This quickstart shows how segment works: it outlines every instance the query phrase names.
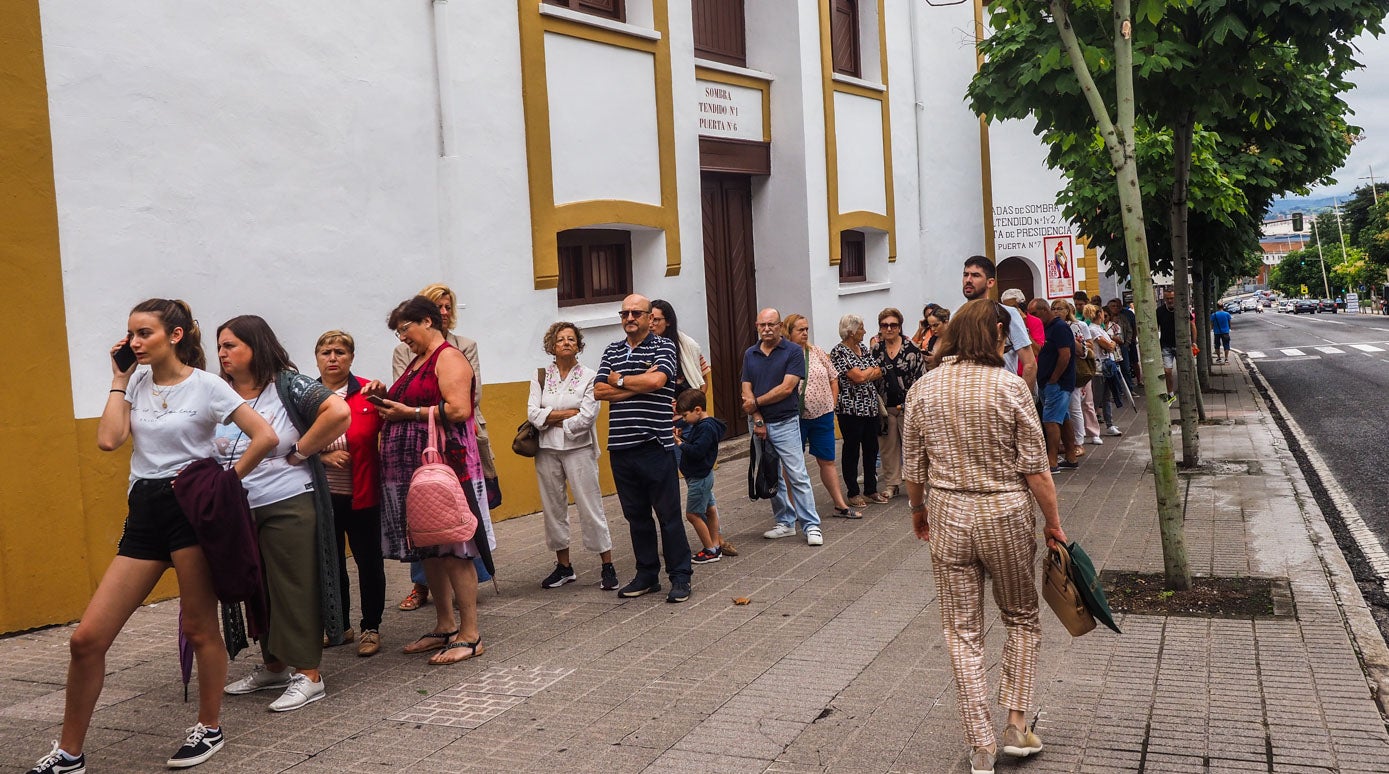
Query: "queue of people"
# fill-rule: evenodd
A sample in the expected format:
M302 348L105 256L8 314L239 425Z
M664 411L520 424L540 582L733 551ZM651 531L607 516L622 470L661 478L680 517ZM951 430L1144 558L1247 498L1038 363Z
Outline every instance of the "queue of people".
M322 649L355 641L362 658L380 652L386 558L411 563L412 588L400 610L434 604L435 624L401 648L436 665L454 664L486 653L477 615L477 584L495 573L490 512L497 472L478 403L482 387L476 341L454 333L456 296L444 285L431 285L390 312L386 324L398 338L391 385L354 372L355 340L344 330L328 330L314 344L318 379L300 373L265 319L237 316L217 328L218 377L205 371L200 332L186 303L153 298L131 310L128 335L113 347L112 387L97 433L103 450L133 442L129 512L117 555L74 635L62 737L30 774L84 772L83 743L100 690L105 653L134 610L170 565L180 577L182 628L199 665L199 718L167 765L193 767L225 743L219 719L222 696L276 690L270 711L292 711L326 697ZM847 313L838 322L839 340L828 353L810 341L810 319L761 309L739 378L748 429L779 461L767 540L801 535L812 548L826 540L804 455L808 447L835 518L862 519L865 507L907 495L917 536L930 541L945 630L977 771L999 753L984 700L980 628L983 576L990 573L1008 631L1003 663L1009 723L1001 738L1003 753L1030 756L1042 743L1020 720L1032 701L1040 639L1033 567L1033 502L1041 504L1048 542L1064 542L1051 474L1079 466L1082 442L1120 433L1110 417L1134 342L1132 321L1111 307L1036 299L1024 311L1021 293L988 300L997 280L991 261L976 255L965 262L959 311L929 303L910 338L900 309L882 308L870 343L863 317ZM708 414L709 367L696 340L681 332L673 305L633 294L621 303L622 338L606 345L596 371L578 362L586 341L577 323L550 324L539 345L548 358L531 379L525 417L536 433L535 466L553 571L539 585L552 590L577 581L566 492L573 494L583 551L596 555L599 588L629 599L665 590L670 604L691 598L693 567L738 554L721 529L712 480L724 423ZM263 661L229 684L210 558L230 549L199 539L174 486L181 471L207 457L244 493L250 538L269 611L265 621L249 621ZM405 502L437 423L444 428L438 450L456 478L478 525L471 539L424 547L412 541ZM636 566L625 585L619 576L599 482L599 460L606 448ZM360 618L352 626L346 555L349 546L357 569ZM609 405L608 436L600 443L596 421L603 402ZM1096 360L1089 387L1077 379L1077 364ZM125 348L134 352L132 365L115 361ZM836 471L835 423L843 440ZM686 522L701 543L692 553ZM687 482L682 511L679 477Z

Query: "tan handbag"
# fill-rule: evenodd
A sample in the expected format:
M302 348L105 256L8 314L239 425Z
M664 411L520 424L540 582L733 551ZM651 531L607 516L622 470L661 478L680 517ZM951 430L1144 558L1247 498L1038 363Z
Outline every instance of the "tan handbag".
M1083 635L1095 628L1096 622L1073 580L1071 573L1071 559L1065 547L1058 544L1056 548L1049 550L1043 568L1043 597L1059 619L1074 638Z

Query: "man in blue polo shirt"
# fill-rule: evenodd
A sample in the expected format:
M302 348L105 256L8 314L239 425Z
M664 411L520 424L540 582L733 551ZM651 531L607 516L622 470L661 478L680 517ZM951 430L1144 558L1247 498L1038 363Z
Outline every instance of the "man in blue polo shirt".
M746 350L743 361L742 384L743 408L757 437L769 439L781 461L785 475L779 478L773 504L776 525L763 535L769 539L795 536L798 522L810 547L823 545L823 536L806 465L800 431L798 386L807 374L804 350L783 338L780 314L776 309L768 308L760 312L756 322L759 343Z
M1043 298L1034 298L1027 310L1042 322L1045 330L1045 340L1036 358L1042 424L1052 473L1078 468L1076 453L1077 447L1070 417L1071 393L1075 390L1076 369L1073 356L1076 344L1075 337L1067 323L1053 313L1049 303ZM1058 454L1063 455L1063 460L1058 464Z
M620 597L629 598L660 591L659 574L658 529L671 588L666 602L685 602L691 594L692 557L685 530L674 452L672 406L675 392L673 384L678 354L672 341L650 333L651 301L634 293L623 300L620 317L626 338L610 344L604 351L595 382L595 398L610 402L608 445L611 467L623 515L628 523L636 564L636 577L618 592Z

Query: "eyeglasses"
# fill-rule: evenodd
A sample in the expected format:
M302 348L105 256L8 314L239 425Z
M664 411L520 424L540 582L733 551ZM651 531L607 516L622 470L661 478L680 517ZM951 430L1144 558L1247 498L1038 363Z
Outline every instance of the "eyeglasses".
M780 327L781 324L777 322L765 323L760 322L755 324L758 329L772 329Z
M413 322L404 322L397 327L395 334L398 339L404 339L408 328L416 324Z
M649 313L648 311L638 310L621 310L619 313L619 319L637 319Z
M880 322L880 328L889 329L900 329L901 326L900 323L896 323Z

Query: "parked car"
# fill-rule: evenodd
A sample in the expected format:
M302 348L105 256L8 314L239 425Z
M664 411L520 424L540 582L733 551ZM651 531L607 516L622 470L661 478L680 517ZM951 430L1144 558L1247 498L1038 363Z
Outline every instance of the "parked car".
M1296 300L1293 311L1295 314L1310 313L1316 314L1319 310L1319 302L1309 298L1301 298Z
M1337 310L1337 306L1335 302L1330 299L1324 299L1319 299L1318 306L1318 312L1327 312L1335 314Z
M1241 313L1241 304L1237 301L1231 301L1224 305L1223 310L1232 315Z
M1295 304L1291 299L1284 299L1278 302L1277 311L1281 313L1290 313L1294 311Z

